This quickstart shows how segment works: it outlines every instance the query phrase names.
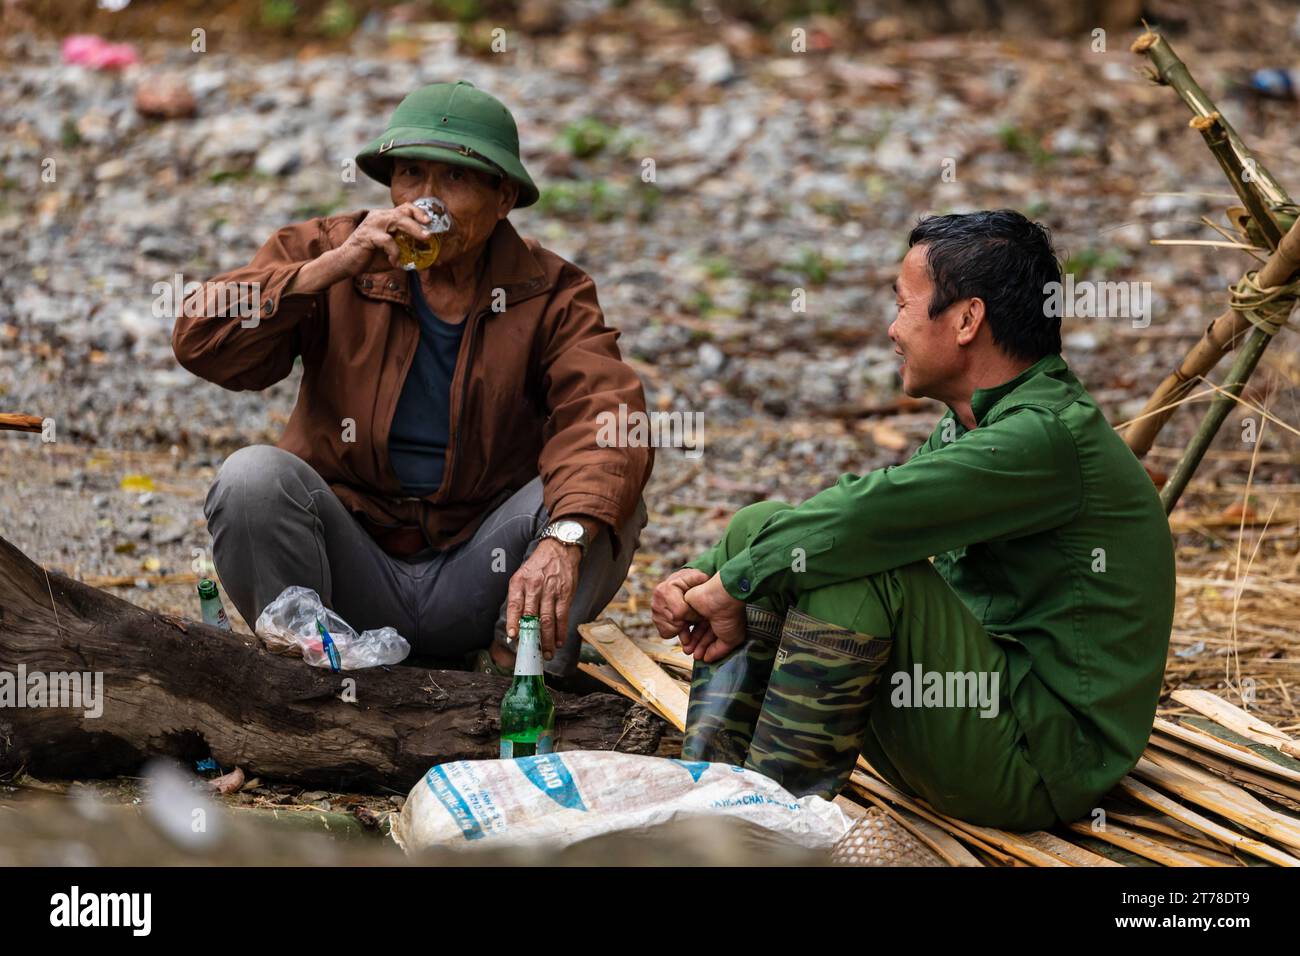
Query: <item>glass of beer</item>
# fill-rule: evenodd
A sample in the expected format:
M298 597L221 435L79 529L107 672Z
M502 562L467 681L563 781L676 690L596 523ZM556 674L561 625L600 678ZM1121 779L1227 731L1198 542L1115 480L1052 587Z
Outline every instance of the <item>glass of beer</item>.
M444 203L436 197L430 196L417 199L413 204L431 217L431 222L424 225L426 236L422 239L415 238L403 232L394 233L394 239L399 249L402 268L408 271L427 269L437 262L441 249L441 237L451 230L451 220Z

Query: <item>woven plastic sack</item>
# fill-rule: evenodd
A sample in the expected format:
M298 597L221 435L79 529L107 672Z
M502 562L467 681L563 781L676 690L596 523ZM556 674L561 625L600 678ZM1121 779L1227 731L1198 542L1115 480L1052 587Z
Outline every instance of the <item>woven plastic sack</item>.
M801 847L830 848L848 832L851 822L839 807L817 796L795 797L764 775L721 763L693 762L604 751L566 751L510 760L456 761L435 766L413 787L392 829L393 839L409 853L437 846L474 847L532 844L563 846L604 834L649 828L687 816L732 816L780 834Z

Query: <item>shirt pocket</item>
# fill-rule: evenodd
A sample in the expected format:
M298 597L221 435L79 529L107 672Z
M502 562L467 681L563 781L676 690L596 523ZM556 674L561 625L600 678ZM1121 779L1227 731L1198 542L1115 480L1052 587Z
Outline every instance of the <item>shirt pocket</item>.
M1019 601L1000 562L991 556L983 563L982 569L988 600L982 620L984 624L994 626L1011 622L1019 615Z
M987 563L987 553L977 546L964 546L947 553L952 561L949 573L945 576L949 584L966 605L976 619L982 623L988 619L989 607L992 597L985 571Z

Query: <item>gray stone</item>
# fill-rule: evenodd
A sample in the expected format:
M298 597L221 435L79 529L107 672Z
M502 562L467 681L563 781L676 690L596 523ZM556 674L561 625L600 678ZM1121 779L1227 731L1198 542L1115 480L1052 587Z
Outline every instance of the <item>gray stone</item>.
M1091 352L1098 348L1099 342L1097 335L1089 330L1078 330L1063 336L1063 343L1067 350Z
M205 129L194 132L201 137L201 144L198 150L198 161L228 160L237 157L254 155L274 139L277 129L276 118L246 113L218 115L207 123Z
M718 43L694 50L687 58L688 64L695 74L697 82L706 86L721 85L733 79L736 74L735 64L726 46Z
M152 540L154 544L161 545L171 544L180 541L186 537L188 529L184 523L177 521L173 521L153 531Z
M702 375L715 376L723 369L727 361L725 353L714 344L706 342L700 345L698 352L697 366Z
M263 175L278 176L289 174L297 169L302 164L302 147L296 140L277 140L264 147L258 154L254 165L255 171Z

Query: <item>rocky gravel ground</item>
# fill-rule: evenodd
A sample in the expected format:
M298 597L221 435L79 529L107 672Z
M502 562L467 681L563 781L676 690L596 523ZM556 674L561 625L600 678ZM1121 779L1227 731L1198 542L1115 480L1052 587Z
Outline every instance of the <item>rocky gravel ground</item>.
M140 44L141 63L118 72L64 65L57 41L23 32L0 39L0 250L0 408L54 419L57 440L0 433L0 532L40 561L112 588L143 605L194 615L193 576L207 558L201 499L222 457L246 443L275 441L295 398L296 375L262 393L227 393L176 366L156 285L204 278L245 262L278 226L315 216L388 204L387 190L362 176L347 182L345 162L379 132L395 104L418 84L465 77L515 110L527 165L543 189L542 200L511 221L590 273L654 408L703 413L705 450L700 460L662 449L648 496L653 517L626 589L612 609L633 629L643 628L653 581L715 540L733 509L767 496L799 501L843 474L900 462L930 430L942 407L902 400L891 342L892 283L909 229L922 213L1013 206L1048 224L1076 277L1150 283L1151 324L1112 319L1066 320L1065 356L1116 422L1131 416L1224 304L1225 286L1252 263L1240 250L1151 244L1153 240L1221 238L1199 221L1233 204L1222 176L1173 92L1145 82L1125 35L1095 53L1087 40L947 38L838 46L833 37L809 54L739 24L704 26L667 14L639 23L595 20L550 37L517 36L501 55L468 44L440 25L368 26L343 49L190 51L189 42ZM1290 65L1287 31L1267 31L1256 48L1223 48L1206 28L1171 39L1282 182L1300 183L1295 104L1228 94L1231 81L1260 66ZM1218 509L1241 495L1218 487L1245 475L1239 415L1229 421L1187 504ZM1250 393L1295 425L1300 363L1294 334L1280 337ZM1253 481L1296 491L1295 436L1278 427L1266 432ZM141 90L194 98L193 117L148 119L136 107ZM1170 424L1151 460L1168 469L1197 420L1185 413ZM1232 541L1190 530L1179 539L1208 561ZM1270 542L1263 554L1295 554L1295 534Z

